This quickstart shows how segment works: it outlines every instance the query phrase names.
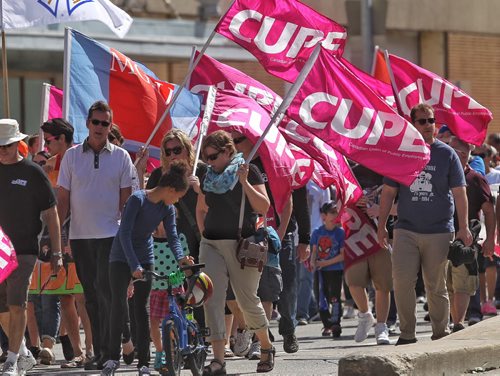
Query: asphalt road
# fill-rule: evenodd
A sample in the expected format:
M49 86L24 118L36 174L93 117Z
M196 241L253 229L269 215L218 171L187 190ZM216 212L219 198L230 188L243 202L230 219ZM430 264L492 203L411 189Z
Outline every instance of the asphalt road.
M325 338L321 336L322 326L321 322L313 322L305 326L298 326L296 332L300 346L299 352L292 354L288 354L283 351L282 338L278 334L277 321L272 321L271 329L276 338L275 345L277 352L275 367L270 374L277 375L338 375L338 360L345 355L356 353L360 354L369 346L377 346L374 337L373 328L367 340L362 343L354 343L354 335L357 324L357 319L342 320L343 331L340 339ZM57 360L56 364L49 366L39 365L27 374L31 375L100 375L95 371L69 370L60 368L60 363L63 358L60 345L56 345L55 351ZM251 361L244 358L227 359L227 369L228 375L247 375L256 373L257 360ZM417 336L419 342L430 342L431 330L430 324L423 320L424 312L420 303L418 309ZM115 373L119 375L138 375L134 364L130 366L123 366ZM390 351L392 345L379 346L380 351ZM181 374L185 376L191 375L191 371L183 370ZM391 336L391 343L395 343L398 336ZM152 375L159 374L153 370Z

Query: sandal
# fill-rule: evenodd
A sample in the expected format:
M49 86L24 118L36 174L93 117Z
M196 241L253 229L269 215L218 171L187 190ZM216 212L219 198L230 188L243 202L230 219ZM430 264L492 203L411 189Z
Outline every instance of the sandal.
M209 365L204 367L202 376L225 376L226 374L226 365L225 361L224 363L216 359L213 359L210 363ZM220 366L222 368L215 369L215 370L211 367L214 363Z
M260 373L269 372L273 370L276 350L273 346L269 349L262 349L261 347L261 357L265 355L267 355L267 360L262 360L258 363L257 368L257 372Z

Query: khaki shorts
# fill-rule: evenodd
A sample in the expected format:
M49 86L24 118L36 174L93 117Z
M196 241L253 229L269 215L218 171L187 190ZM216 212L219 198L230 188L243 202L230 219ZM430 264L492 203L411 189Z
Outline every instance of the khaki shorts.
M479 279L477 275L470 275L467 268L463 264L458 267L453 267L450 261L448 268L448 279L447 286L450 292L467 294L474 297L479 284Z
M0 284L0 312L8 312L9 310L8 306L15 306L26 307L28 298L28 290L31 283L31 279L35 264L37 259L37 255L17 255L18 266L3 283Z
M383 291L388 291L392 290L392 272L391 253L386 249L382 249L374 254L350 266L345 272L345 278L348 286L367 287L372 280L376 290Z

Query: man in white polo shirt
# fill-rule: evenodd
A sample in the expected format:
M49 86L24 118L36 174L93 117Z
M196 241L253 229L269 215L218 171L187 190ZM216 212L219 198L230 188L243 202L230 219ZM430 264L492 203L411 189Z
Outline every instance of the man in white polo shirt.
M109 255L113 239L119 227L120 211L131 192L134 166L126 150L109 143L108 138L112 122L112 110L105 102L99 101L90 106L87 118L88 137L83 143L68 150L62 159L58 181L58 204L60 217L65 219L70 209L72 218L69 236L72 253L76 266L78 277L83 285L87 311L91 322L95 357L91 362L86 363L85 369L102 369L108 357L107 345L109 341L109 305L111 300L108 276Z

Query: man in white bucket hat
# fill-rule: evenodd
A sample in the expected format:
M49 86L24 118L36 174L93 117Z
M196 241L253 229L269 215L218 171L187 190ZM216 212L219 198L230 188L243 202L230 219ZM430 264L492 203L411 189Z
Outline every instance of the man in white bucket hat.
M18 143L27 136L20 132L18 122L13 119L0 119L0 198L0 226L12 242L17 255L18 267L0 285L0 323L9 338L9 349L7 359L2 369L2 376L24 374L36 365L36 361L31 353L25 346L24 335L26 324L26 311L28 292L34 267L38 254L38 236L42 227L40 216L48 226L53 253L52 258L52 272L56 275L62 265L62 255L60 249L60 227L56 207L56 199L50 183L42 169L37 165L23 158L18 151Z

